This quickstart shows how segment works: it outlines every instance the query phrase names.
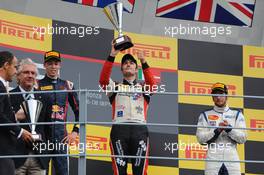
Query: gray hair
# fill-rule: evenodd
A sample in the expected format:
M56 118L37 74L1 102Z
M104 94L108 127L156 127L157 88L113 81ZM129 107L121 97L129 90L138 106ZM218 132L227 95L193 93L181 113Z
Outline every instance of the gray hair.
M20 61L18 65L17 74L20 74L21 73L24 66L25 65L32 65L36 67L36 70L37 76L39 72L38 71L36 63L31 60L30 58L28 58L24 59L20 60Z

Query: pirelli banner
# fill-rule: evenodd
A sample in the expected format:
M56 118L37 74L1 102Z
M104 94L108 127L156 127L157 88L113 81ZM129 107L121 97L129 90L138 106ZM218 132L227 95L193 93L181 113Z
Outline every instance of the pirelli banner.
M230 95L241 95L264 96L264 48L259 47L224 44L185 40L133 33L125 33L133 39L134 47L117 54L111 77L115 81L122 81L122 76L120 70L120 60L124 54L129 53L136 57L138 50L143 51L144 55L150 66L159 85L164 85L166 92L177 92L188 95L168 95L156 94L151 97L147 121L151 123L172 124L184 124L197 125L199 115L202 111L212 108L213 102L210 96L192 96L188 94L195 94L202 95L211 93L211 87L214 82L222 82L228 85ZM36 62L40 73L39 78L46 74L43 65L43 52L52 49L61 51L62 62L61 78L73 81L76 89L98 89L99 74L103 64L110 52L112 39L117 35L115 31L94 26L89 26L36 17L0 10L0 50L8 50L15 54L18 59L29 58ZM149 159L148 175L204 175L206 151L196 140L196 128L180 127L149 126L150 146L150 156L168 157L176 159L165 160ZM87 174L97 174L108 175L113 174L110 157L102 155L111 155L109 146L111 126L93 125L87 125L86 140L87 144L83 150L78 149L79 139L69 147L71 155L82 152L87 152ZM252 98L238 98L228 97L228 106L241 110L244 114L247 127L258 128L264 128L264 99ZM98 92L88 92L87 97L87 121L104 122L111 122L111 106L105 94ZM263 148L264 144L264 132L251 130L248 134L248 141L244 144L237 147L240 160L264 160ZM249 163L241 164L242 175L257 175L264 174L263 164ZM70 156L70 174L77 174L78 161L77 157ZM74 121L74 114L69 111L67 121ZM145 80L142 71L138 71L138 80ZM202 159L200 161L185 161L186 158ZM130 162L128 168L129 175L133 175ZM70 133L72 126L68 125L67 129ZM15 87L15 82L10 86Z
M246 46L244 46L243 49L243 74L245 77L264 78L264 49L260 47Z
M178 52L178 89L180 93L203 94L211 94L210 88L214 82L223 82L228 86L230 95L241 95L264 96L262 88L264 84L263 77L263 65L264 48L249 46L241 46L222 44L210 43L194 41L178 40L179 49ZM198 114L202 111L209 109L213 106L212 97L207 97L182 95L178 97L179 119L179 123L190 124L197 124L197 120L198 116L193 114ZM253 98L235 98L229 97L228 103L231 108L238 108L244 113L247 127L258 128L264 128L263 119L263 99ZM248 141L243 145L238 145L239 156L240 160L264 160L264 156L259 154L263 145L264 131L249 130L248 133ZM247 174L264 174L263 165L259 164L249 163L245 164L241 163L241 172ZM179 128L178 142L186 139L197 143L195 136L196 129L188 128ZM205 154L204 150L199 149L179 150L179 157L203 158ZM179 160L179 169L193 169L204 170L204 162L198 162L194 169L191 162Z
M123 55L128 53L131 54L136 57L138 51L142 51L144 56L150 65L155 68L164 69L174 70L176 71L178 67L177 54L178 56L177 49L177 40L176 40L172 38L168 38L164 39L163 37L158 37L147 35L138 34L132 33L125 33L132 39L134 46L134 47L128 49L121 52L122 53L117 56L116 62L120 63ZM117 36L117 32L116 31L115 36Z
M178 85L179 93L202 94L210 94L212 85L217 82L222 82L226 84L227 85L229 90L229 94L234 95L242 95L243 93L243 77L239 76L228 75L209 73L196 72L186 71L179 70L178 74L179 76L179 83ZM184 96L179 96L179 102L182 103L187 103L205 105L211 105L212 103L212 98L209 96L186 96L182 95ZM230 98L229 103L230 106L233 107L242 108L243 106L243 98Z
M28 16L16 13L3 10L0 10L0 43L26 48L32 49L43 50L43 51L50 50L52 46L51 44L52 40L52 34L50 34L44 29L52 26L52 21L51 19L47 19L36 17Z

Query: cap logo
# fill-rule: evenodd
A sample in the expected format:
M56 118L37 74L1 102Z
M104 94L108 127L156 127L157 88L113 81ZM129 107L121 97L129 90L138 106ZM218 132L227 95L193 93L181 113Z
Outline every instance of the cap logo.
M59 53L54 51L50 51L52 52L47 52L45 57L51 57L49 56L56 57L60 57Z
M224 84L218 83L217 83L213 85L212 89L219 88L224 89Z

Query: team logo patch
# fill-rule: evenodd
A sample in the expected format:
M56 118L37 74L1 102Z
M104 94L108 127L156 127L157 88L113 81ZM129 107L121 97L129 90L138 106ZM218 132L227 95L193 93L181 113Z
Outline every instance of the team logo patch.
M234 118L234 116L232 115L226 115L223 117L231 119L232 118Z
M117 111L117 117L123 117L123 111Z
M51 52L47 52L45 55L45 57L50 57L51 56L56 57L60 57L60 54L59 53L54 51L49 51Z
M53 86L51 85L47 86L43 86L39 88L44 91L45 90L53 90Z
M119 166L123 166L123 168L126 164L126 160L125 162L122 158L118 158L117 157L116 162Z
M212 126L216 126L216 121L209 121L209 125Z
M209 115L208 118L210 120L218 120L219 118L219 116L215 115Z
M134 93L136 94L133 94L132 99L134 100L138 100L141 96L142 95L138 93Z
M143 110L144 109L140 106L137 106L136 108L137 114L142 114Z
M52 113L51 118L60 120L64 120L65 117L64 108L57 105L52 105Z
M64 108L57 105L52 105L52 112L63 112L64 109L62 109Z

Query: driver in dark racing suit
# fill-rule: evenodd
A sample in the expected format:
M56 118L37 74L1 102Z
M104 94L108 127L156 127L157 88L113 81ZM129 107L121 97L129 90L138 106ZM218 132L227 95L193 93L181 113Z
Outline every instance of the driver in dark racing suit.
M64 90L75 90L72 82L58 78L60 67L61 69L61 60L60 53L55 51L50 51L45 53L44 60L44 66L46 69L46 74L44 78L38 81L38 87L41 91ZM75 121L79 121L79 104L78 97L76 92L66 92L64 93L53 93L49 94L51 100L52 106L52 118L51 116L53 122L67 122L67 114L69 103L75 115ZM54 154L67 154L67 144L74 142L78 134L79 130L78 125L74 125L72 132L68 134L66 128L66 124L56 124L51 126L52 131L51 140L57 147L51 152ZM68 158L64 156L64 157L52 157L52 163L55 169L56 175L68 175ZM59 144L64 143L66 144Z

